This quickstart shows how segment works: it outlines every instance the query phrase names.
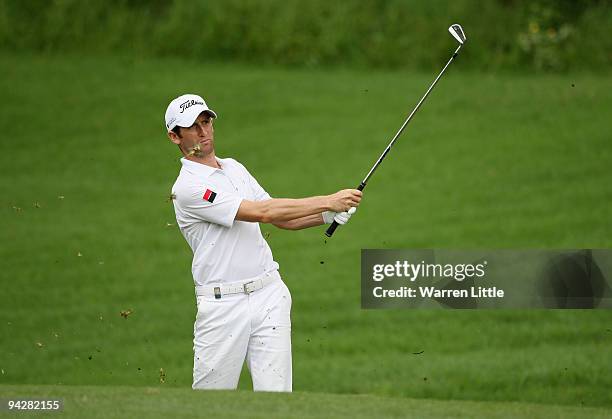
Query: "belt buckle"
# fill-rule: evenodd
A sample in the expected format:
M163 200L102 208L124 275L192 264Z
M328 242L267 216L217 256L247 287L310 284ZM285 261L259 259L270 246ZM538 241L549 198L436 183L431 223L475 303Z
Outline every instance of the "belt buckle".
M249 287L247 287L255 282L256 281L249 281L251 282L244 283L243 286L244 293L248 295L254 291L253 289L249 289Z

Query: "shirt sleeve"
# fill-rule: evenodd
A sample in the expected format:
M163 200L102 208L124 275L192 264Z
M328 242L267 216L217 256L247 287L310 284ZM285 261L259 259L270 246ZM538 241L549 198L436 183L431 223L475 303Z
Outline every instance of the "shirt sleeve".
M193 185L176 191L175 208L178 215L221 225L228 228L232 227L235 218L243 198L236 195L219 190L215 187L203 185Z
M242 167L248 178L250 187L253 192L256 201L262 201L271 199L271 196L267 192L257 181L249 172L244 165L240 164Z

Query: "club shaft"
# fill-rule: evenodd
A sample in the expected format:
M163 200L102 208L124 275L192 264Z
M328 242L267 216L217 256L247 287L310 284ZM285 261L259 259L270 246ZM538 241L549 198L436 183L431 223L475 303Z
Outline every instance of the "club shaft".
M370 178L384 159L391 148L420 107L432 90L453 60L455 59L463 44L460 44L446 64L427 90L395 135L387 147L380 156L361 183L364 188Z

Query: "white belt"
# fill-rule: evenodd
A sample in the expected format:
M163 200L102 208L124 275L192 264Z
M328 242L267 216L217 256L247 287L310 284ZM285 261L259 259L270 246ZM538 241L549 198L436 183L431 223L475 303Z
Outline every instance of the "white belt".
M196 296L213 296L218 299L225 295L236 294L249 294L260 289L275 280L280 279L280 276L276 270L274 271L265 273L256 277L237 282L225 284L220 284L213 286L196 286L195 288Z

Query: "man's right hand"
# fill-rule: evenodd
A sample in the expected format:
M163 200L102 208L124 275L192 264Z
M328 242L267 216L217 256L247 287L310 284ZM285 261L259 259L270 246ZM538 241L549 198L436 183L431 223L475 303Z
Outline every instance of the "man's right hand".
M329 200L329 210L336 212L341 212L348 211L352 207L356 207L358 206L362 196L362 192L356 189L345 189L328 196Z

